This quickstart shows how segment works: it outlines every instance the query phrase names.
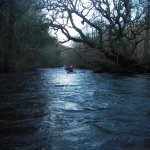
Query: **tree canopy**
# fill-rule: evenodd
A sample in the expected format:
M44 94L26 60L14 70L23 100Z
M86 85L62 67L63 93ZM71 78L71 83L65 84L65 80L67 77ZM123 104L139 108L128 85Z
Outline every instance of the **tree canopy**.
M145 23L149 17L146 17L149 11L149 0L43 0L44 6L49 13L49 22L50 20L49 26L55 30L56 32L60 30L66 36L67 40L72 40L76 42L82 42L87 44L92 47L99 49L100 51L104 51L107 54L112 54L116 57L124 58L130 60L137 60L137 46L141 43L146 40L144 32L149 30L150 26ZM92 32L89 30L88 32L79 27L77 23L74 16L76 16L80 18L82 24L90 28ZM73 36L69 29L70 28L74 29L77 33L78 36Z
M24 64L28 59L32 62L34 56L41 47L47 43L55 43L56 39L49 35L49 29L55 31L55 34L59 36L56 32L61 31L65 35L66 39L64 42L71 40L75 42L83 43L104 53L109 58L122 65L127 65L146 61L149 61L150 52L148 48L150 44L150 27L149 23L150 13L150 4L149 0L27 0L0 0L0 50L1 54L0 59L1 63L0 68L6 71L11 70L12 63L16 67L16 60L24 61ZM76 32L76 36L72 35L72 30Z
M1 0L0 3L0 49L1 55L0 59L1 63L0 69L6 72L20 68L26 67L25 65L29 64L29 66L36 62L32 60L36 60L37 54L39 49L47 43L52 43L56 42L55 38L49 35L49 26L47 21L46 20L46 16L42 9L43 4L41 0L27 0L29 1L23 0Z

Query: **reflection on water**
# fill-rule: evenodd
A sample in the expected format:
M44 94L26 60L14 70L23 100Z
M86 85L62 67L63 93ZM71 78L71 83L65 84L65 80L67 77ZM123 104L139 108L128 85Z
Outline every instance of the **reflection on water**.
M31 150L35 149L44 150L86 150L134 150L148 150L150 147L150 101L150 75L125 75L95 74L87 70L77 70L75 74L68 74L61 68L59 69L41 69L37 71L19 74L0 75L0 145L0 149L5 150Z
M71 74L61 73L55 76L53 77L55 78L53 78L55 82L60 84L61 85L69 85L77 83L76 82L76 77L78 77L74 74Z
M53 104L54 106L55 107L60 109L69 110L79 110L77 103L70 102L66 101L57 101L57 102ZM52 105L52 104L51 103L50 108Z

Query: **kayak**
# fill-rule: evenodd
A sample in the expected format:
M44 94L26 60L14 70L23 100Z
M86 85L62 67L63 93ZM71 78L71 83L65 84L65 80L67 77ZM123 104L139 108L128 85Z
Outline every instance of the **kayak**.
M68 70L67 74L75 74L77 72L73 71L74 72L69 71Z

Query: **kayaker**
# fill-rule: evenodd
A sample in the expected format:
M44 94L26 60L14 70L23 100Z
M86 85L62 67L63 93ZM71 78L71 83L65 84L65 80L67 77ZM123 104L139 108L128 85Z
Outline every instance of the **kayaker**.
M68 72L73 72L73 66L68 66L64 65L64 69Z

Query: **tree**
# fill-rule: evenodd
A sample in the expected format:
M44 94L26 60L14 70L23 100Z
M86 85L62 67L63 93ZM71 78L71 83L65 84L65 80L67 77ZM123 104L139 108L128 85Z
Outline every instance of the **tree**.
M33 65L34 64L33 60L37 57L39 49L45 44L49 42L57 42L54 38L49 35L49 28L48 23L46 18L46 14L42 11L42 7L43 3L42 0L27 0L29 1L23 0L1 0L0 3L0 36L0 50L1 54L0 59L0 70L7 72L17 69L19 65L21 68L26 67L23 65L27 65L31 60Z
M127 61L132 63L137 60L137 53L136 49L139 43L141 43L144 39L142 36L143 32L147 27L143 21L147 7L143 6L146 0L135 0L137 1L129 0L72 0L45 0L45 7L49 13L50 22L49 24L55 31L61 30L68 40L72 40L76 42L82 42L87 44L92 47L97 48L101 51L104 51L107 57L111 57L117 61L118 63L122 63L122 65L126 65ZM86 32L79 27L75 20L75 16L79 17L82 25L87 25L97 33L97 37L94 39L89 36ZM72 36L69 28L73 28L79 35L76 37ZM125 60L124 62L121 60Z
M149 29L150 25L150 4L149 0L147 0L147 4L146 2L145 7L147 7L147 9L145 19L145 23L147 28L145 32L147 32L145 34L144 49L144 62L150 62L149 57L150 57L150 53L149 49L150 45L150 27Z

